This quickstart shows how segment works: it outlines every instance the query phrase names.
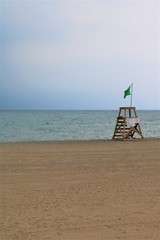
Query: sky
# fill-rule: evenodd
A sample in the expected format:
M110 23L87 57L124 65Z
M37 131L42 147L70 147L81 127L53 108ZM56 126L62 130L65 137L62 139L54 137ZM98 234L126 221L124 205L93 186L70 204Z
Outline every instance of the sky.
M78 0L62 0L52 0L48 1L32 0L0 0L0 26L1 30L0 51L0 109L94 109L117 109L122 106L130 106L130 96L123 98L124 92L133 82L133 93L132 97L133 105L138 109L160 109L160 14L160 4L158 0L102 0Z

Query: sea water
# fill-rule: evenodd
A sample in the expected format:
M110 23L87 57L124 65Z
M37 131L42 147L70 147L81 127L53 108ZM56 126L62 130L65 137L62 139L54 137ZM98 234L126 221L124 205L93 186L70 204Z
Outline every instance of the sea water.
M34 141L57 140L76 140L111 139L114 132L116 121L118 115L118 111L114 110L92 110L79 111L77 110L72 111L70 110L45 110L41 111L37 110L25 111L6 111L2 110L4 111L0 111L0 142L28 141ZM160 110L138 110L137 113L140 120L140 124L143 135L147 138L160 138Z

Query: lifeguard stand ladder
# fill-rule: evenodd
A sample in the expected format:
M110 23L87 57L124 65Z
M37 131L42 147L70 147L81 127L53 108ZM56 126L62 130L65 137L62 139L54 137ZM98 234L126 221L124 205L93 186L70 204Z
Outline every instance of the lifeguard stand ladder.
M127 140L140 139L144 139L143 135L142 134L139 122L139 119L136 113L136 108L134 107L120 107L119 109L119 113L118 115L116 124L114 133L112 139L117 140L121 139L122 140ZM136 134L136 137L133 136Z

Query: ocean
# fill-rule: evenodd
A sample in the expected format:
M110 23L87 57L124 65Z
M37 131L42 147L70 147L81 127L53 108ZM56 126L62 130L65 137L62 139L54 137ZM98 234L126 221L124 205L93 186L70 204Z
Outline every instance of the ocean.
M36 141L59 140L82 140L105 139L111 139L115 128L116 120L118 114L118 110L18 110L14 110L10 111L8 110L0 111L0 142L30 141ZM137 114L140 120L140 124L142 132L145 138L160 138L160 110L137 110Z

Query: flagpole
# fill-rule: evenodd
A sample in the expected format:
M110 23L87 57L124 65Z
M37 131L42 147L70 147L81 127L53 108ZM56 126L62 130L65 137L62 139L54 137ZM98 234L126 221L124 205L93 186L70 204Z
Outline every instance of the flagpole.
M132 107L132 100L133 88L133 82L131 85L131 96L130 103L130 107Z

